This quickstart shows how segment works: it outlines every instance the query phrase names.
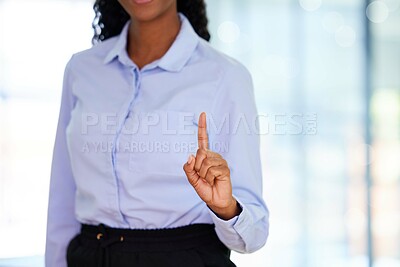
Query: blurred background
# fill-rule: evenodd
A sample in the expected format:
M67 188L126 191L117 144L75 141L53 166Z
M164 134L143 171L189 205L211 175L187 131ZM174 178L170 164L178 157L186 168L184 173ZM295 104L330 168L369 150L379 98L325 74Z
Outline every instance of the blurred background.
M239 267L400 267L400 0L207 0L212 38L212 45L244 63L253 75L262 131L262 154L264 181L264 195L270 210L270 236L266 246L252 255L233 254L233 259ZM0 0L0 266L43 266L47 203L51 157L60 102L62 78L65 64L73 53L91 47L93 13L91 0Z

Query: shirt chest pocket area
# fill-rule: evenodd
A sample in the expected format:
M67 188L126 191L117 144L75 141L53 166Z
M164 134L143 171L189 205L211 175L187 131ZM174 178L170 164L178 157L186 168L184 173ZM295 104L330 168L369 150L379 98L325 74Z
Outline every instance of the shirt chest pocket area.
M152 112L133 114L133 118L135 127L131 140L131 151L129 159L129 165L130 171L145 175L154 174L180 176L184 176L183 166L190 154L195 154L197 150L197 133L198 127L195 118L194 113L188 112L160 110L156 110Z

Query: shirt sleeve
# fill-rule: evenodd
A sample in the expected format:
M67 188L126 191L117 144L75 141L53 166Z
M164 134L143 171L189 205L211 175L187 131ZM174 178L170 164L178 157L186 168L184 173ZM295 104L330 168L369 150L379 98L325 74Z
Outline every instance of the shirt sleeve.
M221 154L227 161L230 171L234 197L242 207L241 214L227 221L219 218L210 210L210 214L215 225L217 234L222 242L229 248L241 253L250 253L259 249L266 243L269 227L269 211L262 197L262 176L260 154L260 137L258 133L258 118L251 76L247 69L237 62L233 68L226 71L219 87L215 100L212 113L209 117L209 136L211 147L220 148L221 151L214 151Z
M71 168L66 139L66 129L71 117L71 112L74 105L74 98L71 91L71 59L65 69L63 85L62 98L60 112L53 154L51 173L48 212L46 241L45 262L46 267L67 267L66 256L66 249L69 242L79 231L80 225L75 218L75 191L76 189Z

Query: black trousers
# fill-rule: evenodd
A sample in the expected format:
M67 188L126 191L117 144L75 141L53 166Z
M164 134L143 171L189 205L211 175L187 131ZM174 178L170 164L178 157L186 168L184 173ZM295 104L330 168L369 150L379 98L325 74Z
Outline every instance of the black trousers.
M103 225L96 226L82 225L81 232L69 242L67 252L67 261L69 267L235 267L235 265L230 259L230 250L224 245L220 241L215 232L214 225L206 224L196 224L187 226L169 229L151 230L133 230L109 228Z

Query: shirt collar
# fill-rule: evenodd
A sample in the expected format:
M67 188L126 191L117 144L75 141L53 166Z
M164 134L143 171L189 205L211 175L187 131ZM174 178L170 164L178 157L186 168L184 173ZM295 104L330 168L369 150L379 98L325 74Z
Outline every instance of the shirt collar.
M179 13L179 15L181 22L181 26L180 31L172 45L163 57L156 61L159 67L165 70L173 72L178 72L185 66L199 43L199 37L194 30L189 21L183 14ZM122 64L130 66L133 64L126 51L128 32L130 21L128 21L123 28L115 44L107 54L104 60L104 64L107 64L117 57Z

